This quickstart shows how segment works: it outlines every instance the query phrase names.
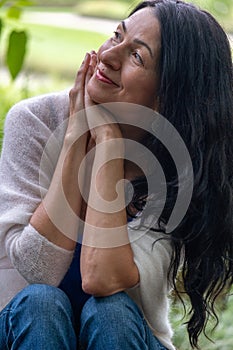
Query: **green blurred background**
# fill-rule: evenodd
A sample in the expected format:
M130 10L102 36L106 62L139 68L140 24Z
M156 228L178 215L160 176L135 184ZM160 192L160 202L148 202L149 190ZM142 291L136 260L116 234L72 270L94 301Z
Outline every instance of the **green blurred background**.
M0 39L0 139L3 135L3 127L5 116L10 107L19 100L43 93L60 90L72 86L76 72L86 52L99 47L114 30L118 20L127 16L130 11L139 1L127 0L40 0L33 1L25 0L15 0L12 7L12 1L0 0L0 17L4 22ZM221 299L219 303L220 317L220 323L210 336L215 343L211 343L202 335L200 346L201 350L233 350L232 316L233 299L230 295L228 303L226 299ZM20 73L14 81L12 80L6 64L6 48L8 44L9 33L13 29L19 31L26 31L28 39L26 46L25 60ZM219 21L229 34L233 34L233 0L193 0L192 2L211 12ZM191 350L184 323L186 319L182 320L183 310L181 303L175 298L171 298L171 321L175 330L174 341L178 350ZM214 325L214 321L209 328Z

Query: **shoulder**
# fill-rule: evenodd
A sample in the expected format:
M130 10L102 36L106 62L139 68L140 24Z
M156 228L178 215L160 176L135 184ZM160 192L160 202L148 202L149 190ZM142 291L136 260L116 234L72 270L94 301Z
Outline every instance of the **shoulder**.
M36 160L39 162L45 146L53 134L56 142L57 140L56 150L60 148L66 128L66 122L69 115L69 96L68 91L63 91L61 92L48 94L23 100L12 107L6 117L4 127L4 133L1 156L1 165L11 162L20 162L25 161L28 165L30 157L33 164Z
M21 101L13 106L9 111L6 118L5 125L6 130L8 126L13 127L13 126L26 128L31 126L33 127L37 124L41 123L47 126L49 129L54 130L62 121L68 117L69 109L69 99L68 90L60 92L47 94L34 97Z

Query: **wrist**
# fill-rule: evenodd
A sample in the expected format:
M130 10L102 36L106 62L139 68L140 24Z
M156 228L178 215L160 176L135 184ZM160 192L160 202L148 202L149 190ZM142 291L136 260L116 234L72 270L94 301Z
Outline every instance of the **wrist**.
M75 133L71 130L72 131L67 131L64 137L63 144L63 148L76 151L86 151L88 135L88 133L81 134L80 136L76 133Z
M104 142L117 140L117 142L124 144L124 140L123 140L121 132L119 128L111 128L110 126L106 125L105 127L101 127L101 132L96 133L96 138L95 140L97 145Z
M95 145L96 158L107 159L111 160L112 159L120 158L124 159L125 151L125 145L124 140L122 137L118 137L111 135L113 134L109 135L105 134L106 135L100 135L102 136L96 138L96 147Z

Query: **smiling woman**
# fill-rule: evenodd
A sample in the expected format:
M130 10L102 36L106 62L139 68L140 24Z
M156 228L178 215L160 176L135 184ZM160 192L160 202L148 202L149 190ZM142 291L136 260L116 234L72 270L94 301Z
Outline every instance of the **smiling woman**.
M158 68L159 64L160 48L160 26L150 9L145 9L137 12L126 20L120 23L112 38L106 41L100 48L97 55L98 64L87 88L90 95L94 102L98 103L115 102L122 102L135 103L135 100L139 104L156 110L156 99L159 76ZM140 81L140 84L135 84L135 81ZM148 25L152 29L148 32Z
M169 293L173 288L178 294L184 292L189 296L190 310L187 323L190 345L197 348L200 333L205 329L211 315L216 316L215 303L222 291L228 292L233 281L233 188L232 177L233 91L232 62L229 42L222 28L211 15L190 4L177 0L151 0L140 3L125 20L120 22L113 34L96 52L92 50L85 55L71 90L46 95L23 101L13 107L7 116L0 168L0 280L6 283L0 287L0 349L61 349L125 349L175 350L169 320ZM183 288L177 280L181 275Z

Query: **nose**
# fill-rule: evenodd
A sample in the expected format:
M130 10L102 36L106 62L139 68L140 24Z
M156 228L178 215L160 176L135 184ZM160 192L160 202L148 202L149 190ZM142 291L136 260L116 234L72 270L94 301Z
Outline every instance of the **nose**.
M107 66L111 67L114 70L120 70L122 63L122 50L117 46L113 47L107 48L102 51L101 52L99 56L100 61Z

